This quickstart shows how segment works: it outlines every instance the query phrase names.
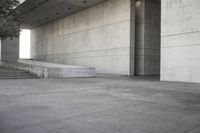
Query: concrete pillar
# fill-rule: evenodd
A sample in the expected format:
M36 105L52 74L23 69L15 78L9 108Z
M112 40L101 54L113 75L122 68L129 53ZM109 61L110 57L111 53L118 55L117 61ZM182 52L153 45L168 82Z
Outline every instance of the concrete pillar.
M37 44L36 39L38 38L37 35L34 31L35 30L31 30L30 35L30 59L37 59L37 52L36 54L37 48ZM48 49L48 47L45 48Z
M0 39L0 63L1 61L1 37Z
M161 47L161 80L166 81L176 81L191 82L200 83L200 22L200 1L198 0L162 0L162 21L161 28L162 26L161 36L162 40Z
M130 27L131 28L130 31L130 76L135 76L135 0L131 0L131 8L130 13L131 11Z
M160 1L156 0L137 0L136 3L136 27L135 34L136 32L135 41L135 57L136 55L135 62L135 74L140 76L145 75L159 75L160 73L160 15L161 11L160 7L161 7Z
M16 60L19 59L19 38L16 38L12 39L2 39L1 52L1 60L3 61L14 62L18 61Z

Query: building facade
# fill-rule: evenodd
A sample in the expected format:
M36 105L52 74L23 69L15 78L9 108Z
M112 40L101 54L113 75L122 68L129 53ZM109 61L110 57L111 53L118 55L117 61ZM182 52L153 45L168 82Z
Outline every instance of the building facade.
M199 47L200 41L199 36L200 18L198 14L200 13L200 2L197 0L113 0L42 0L35 1L31 0L27 0L18 8L24 13L22 19L22 27L31 29L31 58L37 60L62 64L83 66L96 68L97 73L114 74L134 76L136 75L145 76L160 75L162 81L172 81L195 82L200 83L200 71L199 67L200 63ZM1 52L5 51L2 57L5 61L12 55L18 57L8 52L12 51L3 47Z
M91 67L95 67L98 73L129 75L159 75L160 71L160 2L156 0L142 1L137 1L137 3L133 0L109 0L84 10L71 15L38 27L32 29L31 46L32 44L32 58L39 60L63 64L77 65Z

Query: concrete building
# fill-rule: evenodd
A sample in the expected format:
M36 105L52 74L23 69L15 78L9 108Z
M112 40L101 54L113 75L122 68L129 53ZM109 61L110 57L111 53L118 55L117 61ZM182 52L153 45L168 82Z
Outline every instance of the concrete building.
M114 74L134 76L136 75L143 76L160 75L162 81L172 81L195 82L200 83L200 71L199 67L200 63L199 47L200 41L199 35L200 19L199 15L200 11L200 2L197 0L122 0L25 0L18 9L23 12L21 27L31 29L31 58L40 61L70 65L75 65L87 67L95 67L97 73ZM15 40L2 42L2 61L16 61L19 57L18 39Z

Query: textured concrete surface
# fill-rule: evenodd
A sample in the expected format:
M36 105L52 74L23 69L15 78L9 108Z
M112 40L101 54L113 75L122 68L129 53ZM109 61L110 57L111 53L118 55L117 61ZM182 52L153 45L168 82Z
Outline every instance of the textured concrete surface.
M1 45L1 60L3 61L7 61L16 62L17 60L18 58L19 60L19 38L16 38L12 40L10 39L6 39L2 40Z
M72 15L39 27L32 29L31 34L31 54L32 58L43 61L58 63L62 64L83 66L90 67L95 67L98 72L112 74L120 74L129 75L130 73L130 20L134 25L134 18L131 18L131 2L134 2L134 0L110 0L103 3Z
M139 78L133 79L126 77L114 77L104 76L96 78L90 78L78 79L71 78L55 80L51 79L27 80L0 80L0 132L3 133L200 133L200 84L195 84L160 82L156 80L143 79Z
M95 77L96 74L95 69L95 68L88 67L74 66L57 64L53 63L37 61L33 60L28 60L20 59L16 61L18 62L11 63L13 62L2 62L2 66L6 67L7 68L12 68L27 71L38 76L38 77L45 78L55 78L72 77Z
M136 57L135 64L135 74L138 75L159 75L160 73L160 37L161 9L161 2L157 0L140 0L136 2L136 7L135 5L136 11L136 22L135 35L136 33L135 44Z
M196 0L189 0L191 1L183 0L178 1L170 0L164 0L160 3L162 3L162 31L161 36L162 40L161 61L161 79L167 81L177 81L192 82L196 82L200 83L200 68L199 70L200 62L200 37L199 39L200 33L200 14L199 16L200 10L200 1Z

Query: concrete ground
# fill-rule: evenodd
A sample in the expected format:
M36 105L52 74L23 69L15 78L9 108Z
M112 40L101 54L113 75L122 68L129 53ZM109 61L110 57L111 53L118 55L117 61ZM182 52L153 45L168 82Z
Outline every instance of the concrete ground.
M97 78L81 78L53 79L36 79L0 80L0 133L200 133L200 84L175 83L167 82L160 82L157 80L148 80L148 79L111 76L102 76Z

